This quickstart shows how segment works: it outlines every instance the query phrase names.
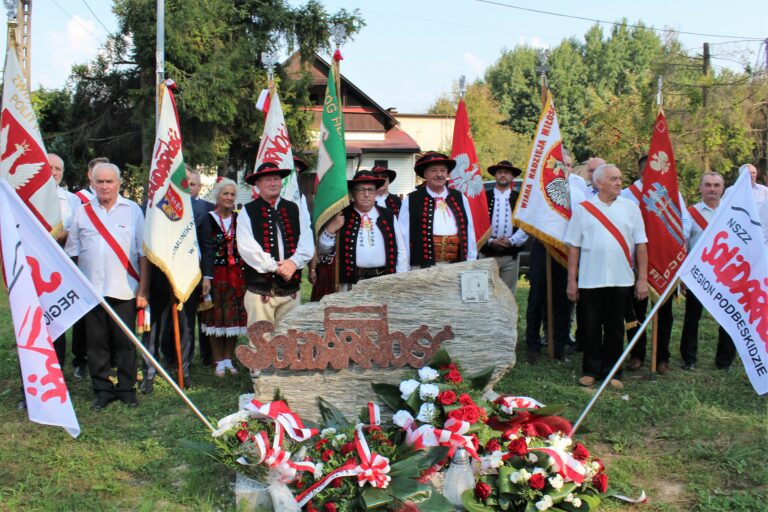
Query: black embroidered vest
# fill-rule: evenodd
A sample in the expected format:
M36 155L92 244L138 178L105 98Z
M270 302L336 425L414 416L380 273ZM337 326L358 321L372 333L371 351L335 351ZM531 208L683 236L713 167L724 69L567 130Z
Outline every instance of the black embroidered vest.
M435 210L435 200L426 192L426 186L422 185L408 195L409 201L410 256L410 266L428 267L435 265L433 241L433 226ZM466 261L468 250L468 217L464 207L462 194L454 189L448 189L448 195L446 199L446 204L455 218L458 231L459 243L459 261Z
M489 256L501 256L506 255L517 256L521 248L519 247L511 247L503 250L499 250L491 245L490 239L481 249L482 254ZM488 213L492 231L491 232L493 237L493 215L495 203L495 196L494 189L485 191L488 205ZM513 189L510 194L509 200L510 206L510 211L513 212L516 204L519 193ZM513 233L519 229L513 226Z
M340 282L354 284L358 281L357 277L356 252L362 216L354 209L354 205L350 205L343 210L345 221L344 225L336 235L341 237L339 246L340 276ZM384 240L385 258L385 269L384 274L391 274L396 272L397 256L397 243L394 228L395 219L392 211L375 205L379 215L376 221L376 225L380 231Z
M292 256L296 251L300 233L299 207L294 203L282 198L277 204L275 209L266 201L260 197L245 205L244 209L250 220L255 241L260 244L263 250L271 255L276 260L280 260L279 249L277 237L279 228L284 252L282 260ZM265 295L287 296L297 292L300 288L302 270L298 269L288 282L275 273L260 273L246 264L245 269L245 277L248 290L254 293Z
M399 216L400 208L401 210L402 201L399 196L389 193L385 200L386 207L392 211L395 216Z

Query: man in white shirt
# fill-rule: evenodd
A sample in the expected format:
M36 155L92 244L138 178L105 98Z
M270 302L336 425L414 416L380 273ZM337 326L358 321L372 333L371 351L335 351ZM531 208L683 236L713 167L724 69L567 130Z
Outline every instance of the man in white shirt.
M565 241L568 246L568 273L567 296L572 301L578 300L583 312L578 316L583 323L583 337L584 353L580 385L591 386L599 379L606 377L622 353L625 314L633 287L636 296L641 299L648 296L647 265L647 239L641 214L638 206L621 196L621 171L613 164L603 164L594 171L593 180L599 193L575 208L565 235ZM609 383L617 389L623 388L620 370ZM637 280L633 271L633 259L637 262Z
M81 204L79 199L61 186L65 167L63 159L58 154L48 153L48 160L52 175L57 185L57 192L64 231L61 237L57 240L61 245L65 243L74 212L79 208ZM73 335L72 346L74 375L78 380L83 378L86 374L87 356L87 348L84 338L76 339ZM62 369L64 371L66 355L66 334L62 335L52 342Z
M108 163L98 163L92 172L95 196L89 203L79 208L73 217L65 249L68 255L77 259L78 267L128 327L135 325L137 309L146 308L149 279L149 263L143 253L143 215L138 204L119 195L121 181L119 167ZM88 364L96 398L92 406L94 410L99 411L118 398L131 408L138 405L135 388L137 368L136 350L134 345L102 307L96 307L84 317L88 343ZM112 365L117 366L118 381L116 385L109 379Z
M409 270L407 253L399 224L393 212L376 204L377 191L381 186L383 180L369 171L360 171L348 182L352 203L328 222L318 238L318 253L323 254L330 254L336 251L337 236L341 236L338 256L340 291L347 291L360 280Z
M657 311L658 326L657 331L657 372L662 375L668 373L670 353L669 348L673 322L673 301L671 296ZM642 180L647 162L647 155L643 155L638 160L638 172L639 178L628 187L622 190L621 196L640 206L640 200L642 196L643 186ZM643 366L646 355L647 338L644 332L631 351L630 358L627 368L631 371L639 370ZM637 321L641 324L645 320L648 307L648 298L641 300L633 300L633 307ZM691 217L687 209L682 195L678 190L678 198L682 216L682 225L684 233L688 231L692 222ZM631 340L637 332L637 327L627 330L627 340Z
M449 173L457 164L454 160L443 154L431 151L421 156L416 162L414 169L417 175L426 181L405 198L398 218L408 252L410 265L412 269L429 267L439 263L450 263L477 259L477 249L471 212L468 201L459 191L447 188Z
M249 326L257 321L268 321L277 326L281 319L300 302L301 269L313 258L315 248L308 215L304 210L304 201L299 205L280 197L283 178L290 174L291 169L280 169L275 163L267 162L259 166L257 170L245 178L246 183L258 186L261 195L246 205L238 218L236 233L238 252L246 264L245 275L247 289L244 300Z
M715 172L707 172L702 175L699 186L702 201L688 208L693 221L685 233L688 250L692 249L695 245L719 206L724 190L725 183L722 174ZM680 368L690 371L696 369L698 341L698 330L703 308L702 304L693 293L686 293L685 313L680 343L680 351L683 362ZM723 328L719 326L719 334L715 361L717 368L727 370L731 365L735 356L735 347L731 338Z

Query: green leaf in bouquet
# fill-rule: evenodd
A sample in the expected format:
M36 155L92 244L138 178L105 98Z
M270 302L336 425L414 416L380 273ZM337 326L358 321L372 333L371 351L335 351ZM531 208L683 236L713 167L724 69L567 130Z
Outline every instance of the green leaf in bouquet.
M422 450L414 452L406 457L390 465L389 476L394 477L419 478L424 471L434 465L446 458L449 448L447 447L436 447L426 450Z
M469 376L467 378L474 389L484 389L485 387L490 381L493 375L496 366L491 366L479 372Z
M526 503L525 512L538 512L538 511L535 505L535 502L530 501Z
M557 491L552 491L548 493L554 502L557 502L565 497L570 493L574 492L578 485L572 482L568 482L570 483L565 483L561 489Z
M418 503L418 510L421 512L454 512L455 508L440 492L432 491L430 497L425 500Z
M283 401L287 404L288 403L280 388L275 388L275 389L272 401Z
M451 357L445 349L441 348L433 357L431 361L427 365L431 367L437 369L443 366L449 365L452 361Z
M387 490L370 487L366 487L361 494L366 510L372 510L383 507L394 501L394 499Z
M498 468L498 489L500 494L506 494L514 492L513 484L510 479L510 475L516 470L515 468L510 466L505 465Z
M580 494L576 496L582 500L582 507L586 504L588 505L588 510L596 510L598 507L601 501L599 496L590 494ZM583 507L578 509L583 511Z
M390 494L399 500L408 503L419 503L429 498L434 490L431 486L416 481L410 478L402 477L393 477L387 489Z
M391 410L396 412L404 408L405 404L401 397L401 393L398 386L384 383L372 383L371 385L373 390L382 402L390 408Z
M411 394L405 402L410 410L412 411L414 416L417 415L423 402L420 397L418 389Z
M555 405L550 405L537 409L528 409L529 412L536 415L545 416L557 415L561 413L565 409L564 405L557 404Z
M350 423L339 409L332 404L321 397L318 397L317 400L323 423L326 428L335 428L337 431L346 429L350 427Z
M477 499L474 495L474 489L469 489L462 493L462 503L464 507L467 512L494 512L495 509L489 506L487 506Z

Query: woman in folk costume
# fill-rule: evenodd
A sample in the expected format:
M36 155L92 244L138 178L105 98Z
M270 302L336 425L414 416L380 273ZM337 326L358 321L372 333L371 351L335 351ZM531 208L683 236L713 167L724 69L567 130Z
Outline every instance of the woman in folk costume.
M228 370L232 374L238 374L231 361L238 336L246 334L247 320L243 302L246 287L244 276L243 263L238 253L235 236L237 219L237 214L234 210L236 195L236 183L229 179L223 179L215 185L214 192L216 206L214 210L208 213L201 227L201 246L203 282L202 289L204 297L210 295L213 307L202 312L202 329L210 337L216 376L223 377Z

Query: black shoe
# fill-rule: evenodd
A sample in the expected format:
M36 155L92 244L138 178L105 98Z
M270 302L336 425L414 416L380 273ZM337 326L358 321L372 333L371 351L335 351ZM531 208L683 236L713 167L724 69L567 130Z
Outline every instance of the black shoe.
M139 403L134 393L130 395L120 397L120 399L127 407L132 408L137 408L139 404Z
M529 364L537 364L539 360L540 355L539 352L528 352L527 355L527 360Z
M694 363L689 363L685 362L680 365L681 370L682 369L688 371L692 371L696 369L696 364Z
M154 379L145 378L142 382L140 389L141 393L147 395L153 393Z
M92 404L92 409L97 412L104 410L112 401L116 400L116 397L112 396L103 395L97 397Z
M77 380L81 380L87 376L87 372L85 367L79 366L75 366L74 369L74 373L73 371L74 376Z

